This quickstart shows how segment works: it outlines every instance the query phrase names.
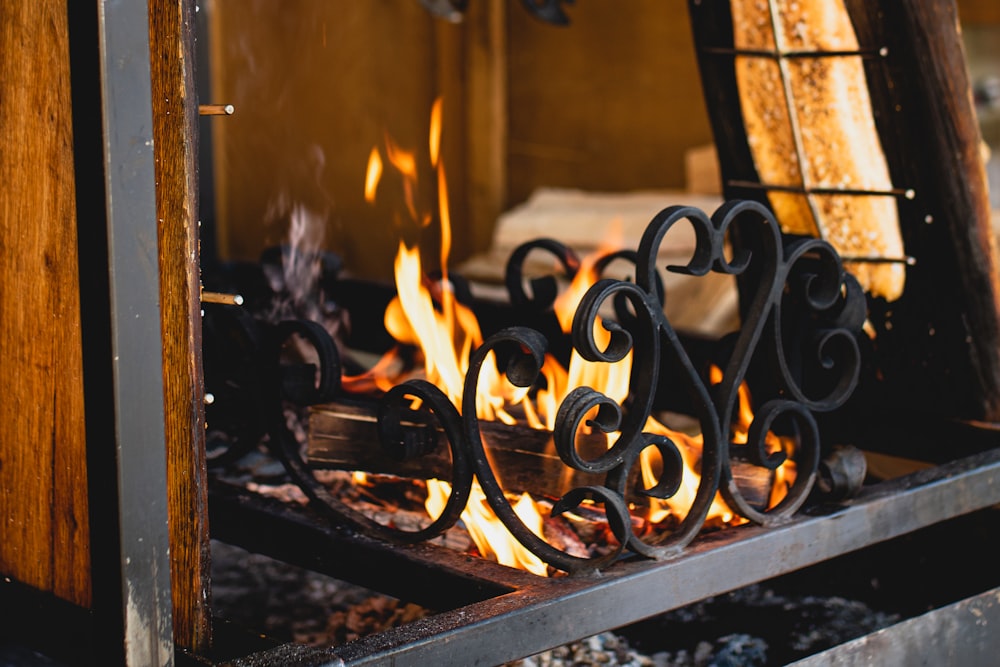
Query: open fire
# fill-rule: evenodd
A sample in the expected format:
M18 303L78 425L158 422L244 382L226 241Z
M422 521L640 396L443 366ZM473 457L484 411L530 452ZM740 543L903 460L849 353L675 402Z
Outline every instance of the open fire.
M860 353L854 344L864 316L864 299L857 308L858 286L844 277L839 257L821 242L772 234L779 224L766 208L747 202L730 202L712 215L690 208L667 209L654 216L638 250L634 283L607 281L600 261L589 257L569 271L574 283L557 298L551 314L561 327L528 325L495 332L497 321L472 315L496 312L464 298L463 284L448 268L450 222L444 165L440 164L441 106L438 102L429 146L432 179L422 171L427 150L411 151L387 137L371 153L364 191L369 202L390 182L400 184L404 197L395 219L441 244L431 253L409 233L397 252L397 296L386 313L385 325L403 348L360 376L342 377L337 366L338 387L323 399L365 405L357 442L403 460L399 483L374 475L375 484L403 488L412 500L425 486L431 527L452 526L460 518L482 555L540 574L610 569L607 578L573 577L555 582L485 563L434 544L389 549L387 542L419 542L442 533L418 528L382 513L376 530L306 484L310 508L301 511L339 562L327 567L360 572L359 579L405 578L419 586L434 578L439 562L449 562L448 576L471 580L469 597L528 592L443 617L432 633L425 626L390 639L422 652L413 637L444 635L440 645L451 646L455 627L472 627L462 648L520 637L520 629L545 628L555 609L584 624L597 608L608 626L687 600L694 600L878 541L957 511L945 496L924 494L926 509L902 497L872 504L865 496L829 521L814 515L792 518L812 489L822 451L813 415L840 408L857 382ZM705 351L674 331L652 286L657 246L674 223L694 228L698 246L681 270L698 276L711 271L740 276L742 329ZM564 465L567 480L543 490L507 472L493 435L505 431L515 448L535 436L545 449L515 452ZM920 193L916 203L901 200L901 214L919 223L905 228L942 246L938 230L957 218L940 207L916 168L891 182ZM898 76L912 50L894 40L883 50L880 28L859 41L870 82L886 61L886 78L913 117L908 78ZM551 535L552 523L602 520L613 558L577 553ZM705 70L730 69L738 44L713 39L730 24L709 18L710 35L698 35ZM919 339L925 329L888 313L880 329L877 310L873 322L881 351L892 350L900 338ZM765 187L736 170L725 181L726 192L766 201ZM844 261L911 271L908 256L874 257L856 253ZM712 527L748 522L779 528L721 531L683 552L708 521ZM266 547L303 560L313 559L317 550L274 536ZM932 343L943 339L944 322L964 320L932 305ZM310 442L310 469L290 458L289 475L323 479ZM898 346L901 356L920 364L948 345L934 345L929 356ZM669 562L610 564L625 552ZM907 29L904 21L886 21L892 40ZM739 119L718 123L742 142ZM793 65L836 54L796 53ZM670 589L670 600L652 603L649 590ZM438 192L434 206L422 206L431 181ZM904 118L881 111L888 127L901 126ZM935 253L912 253L921 257L920 278ZM529 612L504 615L527 598ZM738 108L709 99L710 111ZM605 451L581 453L584 442L595 443ZM909 497L919 481L894 488ZM438 585L428 598L438 605L438 593L454 588ZM783 53L736 54L779 60ZM901 146L924 145L903 132ZM722 163L733 151L720 140ZM685 396L675 404L673 392L679 384ZM362 655L364 651L350 647L338 655ZM362 464L349 470L386 471ZM706 3L691 3L692 11L702 13ZM945 283L948 300L960 292ZM382 651L380 637L366 647ZM369 549L370 536L386 539ZM410 558L420 569L399 567ZM364 397L355 403L342 389ZM953 496L968 498L959 484ZM337 539L357 540L347 549ZM726 237L737 247L723 251Z
M457 408L461 406L470 357L484 342L474 311L458 301L448 276L451 230L445 169L439 158L442 129L441 99L432 106L429 140L430 161L437 178L437 212L419 211L415 198L418 170L414 152L402 149L387 134L382 152L375 146L370 153L365 181L365 200L374 204L386 161L401 177L406 212L411 225L420 230L438 221L440 244L438 250L440 280L431 280L423 269L418 244L409 247L401 240L394 265L397 294L385 311L385 327L398 344L363 375L343 378L343 388L353 392L386 391L409 379L421 377L440 389ZM573 348L566 368L550 353L546 353L540 369L541 383L520 387L508 382L499 368L492 351L481 368L475 395L476 416L483 421L525 425L541 431L554 431L560 406L575 389L592 388L618 404L625 404L629 397L633 355L631 351L615 362L589 361ZM683 468L675 491L663 498L648 496L641 505L629 503L633 514L642 512L647 531L669 531L694 506L699 486L703 439L701 433L677 431L650 415L643 426L644 431L667 438L676 445ZM474 482L461 518L481 555L544 576L549 570L545 562L517 541L490 507L479 484ZM574 318L585 294L600 278L599 260L621 248L613 233L596 253L584 257L566 289L554 301L552 309L564 335L570 336ZM766 455L782 455L784 461L774 469L765 510L781 503L795 479L794 438L780 437L769 431L766 435ZM634 484L648 490L656 488L665 472L660 449L652 446L643 448L639 457L640 476ZM533 534L544 540L544 510L527 492L518 494L512 510ZM754 418L746 382L739 387L739 400L730 437L735 445L745 445ZM427 480L426 510L433 519L441 515L452 492L451 484L434 478ZM713 525L734 525L747 522L730 508L718 492L705 517ZM594 427L600 406L593 406L583 418L580 433L590 438L604 437L610 451L622 434L617 429L603 433ZM611 342L611 327L599 316L594 319L591 332L599 348L607 349ZM415 367L408 368L400 361L399 344L419 349ZM724 376L720 368L712 366L710 384L718 385ZM419 409L421 399L414 397L410 409Z

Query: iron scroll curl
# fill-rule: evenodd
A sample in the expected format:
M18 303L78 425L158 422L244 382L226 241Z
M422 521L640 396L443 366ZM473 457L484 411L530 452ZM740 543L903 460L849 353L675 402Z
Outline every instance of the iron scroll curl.
M836 252L825 240L783 237L771 211L757 202L737 201L724 204L710 217L698 208L678 206L663 209L647 226L637 252L621 251L614 256L635 262L636 280L597 279L580 301L571 328L572 346L587 362L613 364L631 356L627 397L618 400L592 387L578 387L567 394L557 412L552 438L561 461L572 470L604 476L603 484L572 488L553 504L552 517L574 509L586 500L602 503L617 545L600 557L581 557L562 551L531 531L513 510L488 459L476 407L483 366L504 359L506 380L521 388L538 384L550 341L536 329L512 326L497 332L471 353L459 411L439 388L419 379L404 382L382 396L377 419L380 442L387 451L399 457L422 456L446 438L452 458L452 491L444 511L421 531L401 531L375 522L334 499L312 475L283 425L274 426L272 446L312 502L333 519L390 542L417 542L437 535L456 523L469 498L473 478L478 479L489 505L516 540L550 566L571 573L601 570L627 550L658 560L678 555L698 534L718 493L735 513L764 526L784 522L803 504L815 481L820 454L820 438L814 414L842 406L857 383L861 361L857 340L865 315L864 296L856 281L844 271ZM680 223L693 227L696 243L687 264L667 266L667 270L696 277L713 272L754 278L740 329L733 337L732 350L715 384L695 364L664 311L665 293L657 265L659 250L670 230ZM697 465L700 477L689 511L669 529L644 538L633 531L628 502L636 493L664 501L676 495L686 473L678 437L651 424L657 392L668 384L687 389L689 409L701 428L702 446ZM768 436L778 430L796 440L797 479L773 508L755 506L744 496L733 475L734 459L774 472L788 456L768 446ZM575 256L554 242L528 244L508 268L507 279L518 286L511 300L539 309L552 302L545 281L534 283L531 298L523 292L522 264L528 251L539 248L557 256L571 275L580 268ZM739 391L756 363L767 362L772 383L759 395L745 442L735 442L730 431L739 405ZM581 456L578 438L584 427L618 435L607 450L589 459ZM641 489L634 473L643 452L654 447L662 463L655 481ZM726 241L737 228L741 245L732 251ZM283 329L281 335L311 335L311 329ZM319 393L326 394L333 385L320 377ZM610 305L618 316L614 321L601 317ZM598 272L607 267L608 260L597 263Z
M391 455L399 459L414 458L424 454L437 447L439 442L437 427L428 417L428 412L433 413L444 434L451 454L452 474L450 482L451 490L445 506L429 525L418 531L396 531L396 540L414 543L435 537L443 533L457 522L468 502L472 488L473 474L462 436L460 415L446 395L436 386L424 380L414 379L395 386L381 398L377 415L378 435L382 447ZM411 408L413 398L420 400L421 410Z
M820 439L813 413L833 410L845 402L856 385L860 370L860 353L857 341L865 314L864 296L855 279L845 272L834 248L823 239L784 237L770 209L755 201L733 201L724 204L711 216L718 240L733 226L739 226L740 235L755 251L743 254L738 264L729 266L736 275L753 270L756 284L721 382L713 388L721 427L728 431L738 408L740 385L745 381L752 362L761 354L772 361L770 375L774 381L773 391L779 398L760 402L745 445L730 442L729 455L724 457L720 491L729 507L754 523L769 525L782 523L801 507L813 486L820 457ZM785 430L796 438L797 477L781 502L770 510L756 507L746 499L734 479L731 462L735 456L772 470L782 463L781 457L766 453L765 437L779 419L785 421ZM794 316L786 315L784 307L789 300L795 301ZM820 391L807 391L807 383Z
M645 231L636 256L636 283L606 279L595 283L584 296L573 322L574 347L589 361L612 363L631 351L633 356L627 410L620 436L605 458L617 464L608 473L605 484L624 499L628 491L633 470L645 448L655 447L660 455L662 470L653 486L639 490L642 495L663 500L673 497L683 481L684 468L678 446L670 436L645 430L653 411L653 399L661 382L681 383L688 389L694 414L700 424L703 440L700 464L700 477L694 499L683 519L670 531L646 540L630 531L628 549L647 557L661 559L678 555L701 529L718 489L722 458L722 438L715 406L698 372L663 310L664 291L656 266L657 251L671 228L685 220L694 227L697 244L688 264L673 270L691 275L703 275L720 264L716 261L721 237L703 212L695 208L678 206L665 209L655 216ZM603 349L597 346L593 333L602 305L609 300L615 303L617 313L626 299L631 308L627 330L619 323L601 322L610 333L610 343ZM662 355L669 355L683 377L659 378ZM556 426L557 443L576 431L578 423L568 420Z
M615 561L627 545L630 528L630 513L622 497L606 487L596 486L577 487L568 491L552 506L551 517L577 508L582 501L589 498L604 505L610 528L619 545L605 555L589 558L575 556L556 548L534 533L522 522L507 499L486 455L476 411L476 394L483 365L491 362L493 354L503 348L509 355L505 371L506 378L516 386L530 387L539 377L547 345L545 337L535 330L523 327L510 327L490 336L472 355L463 391L462 408L464 433L472 464L487 501L501 522L520 543L547 564L567 572L596 571Z

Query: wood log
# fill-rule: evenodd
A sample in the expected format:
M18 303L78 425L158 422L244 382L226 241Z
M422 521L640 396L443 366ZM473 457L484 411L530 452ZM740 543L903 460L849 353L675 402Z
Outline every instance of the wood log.
M388 455L379 444L374 405L345 402L312 407L309 418L308 461L313 467L365 471L423 479L436 477L445 480L450 479L451 461L448 444L442 431L437 449L424 456L402 461ZM550 432L517 425L510 426L494 422L482 422L484 445L497 478L506 490L520 492L525 491L546 495L560 495L573 487L603 483L603 476L584 473L570 469L558 458ZM602 435L584 439L580 455L591 459L607 449Z
M374 405L342 401L313 407L310 411L307 456L310 466L319 469L358 470L419 479L436 478L450 479L451 463L447 444L442 431L437 449L423 457L401 461L386 454L379 443ZM575 487L604 484L604 476L580 472L565 465L556 453L551 432L520 425L510 425L494 422L481 422L484 444L494 472L505 491L527 492L541 496L558 497ZM765 504L770 491L772 475L768 470L734 460L733 469L741 490L752 504ZM581 438L580 453L585 459L593 459L606 449L605 438L600 434ZM639 484L638 471L634 471L633 489ZM638 496L630 500L640 505L645 502Z

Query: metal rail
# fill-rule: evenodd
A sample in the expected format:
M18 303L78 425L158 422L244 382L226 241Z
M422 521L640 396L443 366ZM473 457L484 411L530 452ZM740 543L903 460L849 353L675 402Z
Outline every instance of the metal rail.
M100 1L68 3L70 35L75 174L76 179L89 497L95 610L100 626L97 648L107 662L134 665L170 665L174 658L167 510L166 451L164 428L161 334L148 13L147 4Z

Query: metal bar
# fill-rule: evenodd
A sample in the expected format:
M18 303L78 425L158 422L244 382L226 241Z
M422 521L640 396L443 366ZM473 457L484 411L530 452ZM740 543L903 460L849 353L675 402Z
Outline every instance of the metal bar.
M880 664L910 665L994 665L1000 650L1000 634L995 630L1000 622L1000 587L991 590L878 631L792 663L793 667L825 667Z
M327 518L305 508L262 497L243 488L214 481L210 487L210 522L213 538L296 565L301 566L436 609L451 608L488 599L536 584L543 579L529 573L468 556L434 544L390 545L332 526Z
M625 625L690 603L820 562L1000 502L1000 448L870 487L857 498L820 516L801 516L780 528L746 527L719 532L694 542L686 554L670 562L623 562L597 577L567 577L543 582L534 587L448 612L331 650L330 664L365 665L384 664L493 665L528 655L611 628Z
M95 598L95 607L107 636L98 651L113 651L116 656L104 655L108 662L124 661L128 665L169 665L173 663L172 616L169 562L161 342L148 11L147 4L102 0L69 3L78 224L80 243L81 303L84 344L84 376Z
M846 256L842 255L841 260L845 263L860 263L883 264L903 264L907 266L916 266L916 258L910 256L898 257L879 257L871 256L867 257L857 256Z
M917 195L912 188L894 188L887 190L815 187L772 184L741 180L728 180L726 185L735 188L781 192L808 195L881 196L903 197L911 201Z
M837 50L822 51L818 50L792 50L786 51L755 49L746 49L711 47L699 49L703 53L713 55L734 57L738 56L774 59L807 59L837 57L859 57L868 59L883 58L888 55L888 47L883 47L875 49Z

